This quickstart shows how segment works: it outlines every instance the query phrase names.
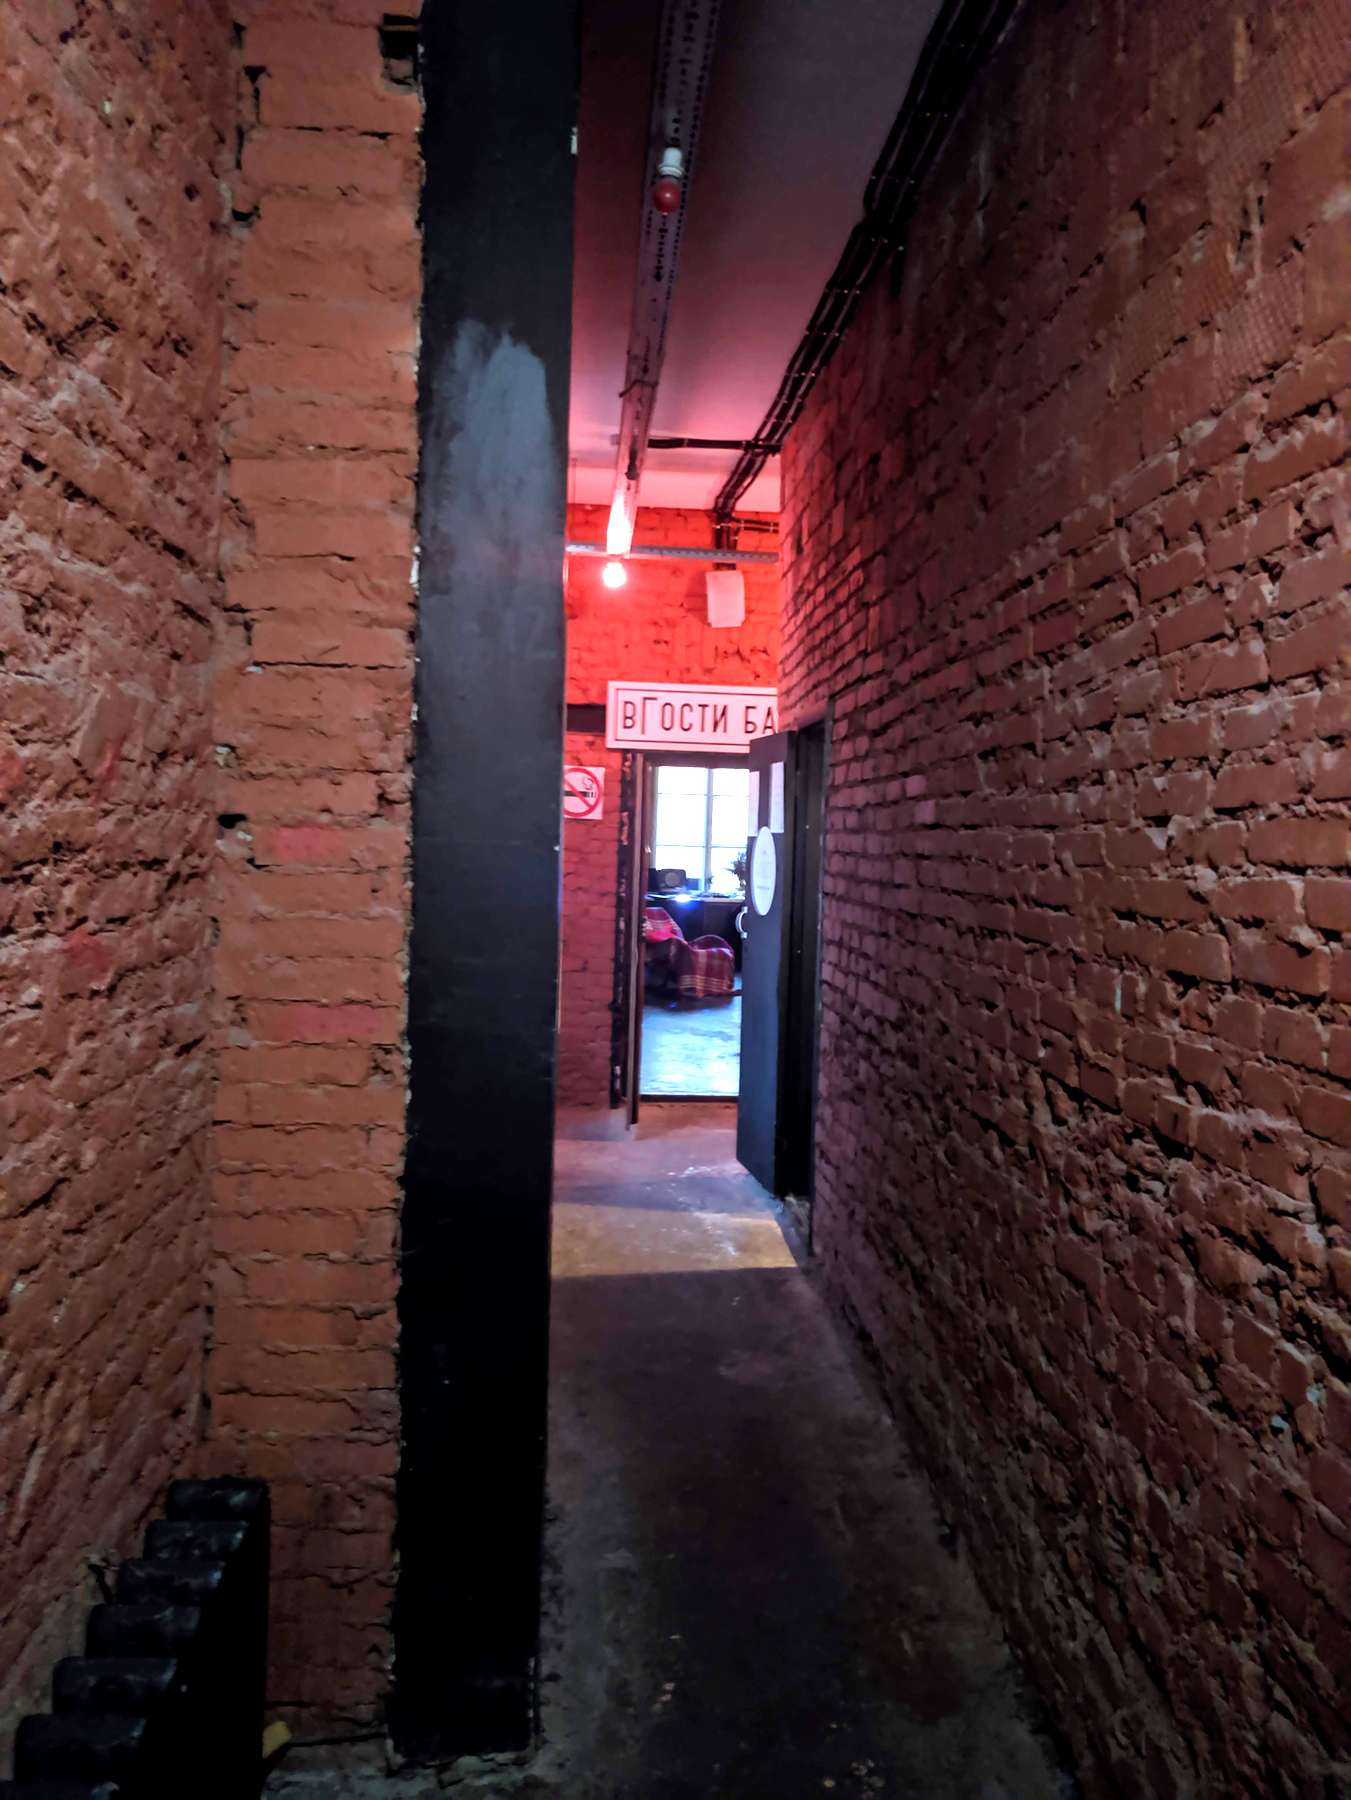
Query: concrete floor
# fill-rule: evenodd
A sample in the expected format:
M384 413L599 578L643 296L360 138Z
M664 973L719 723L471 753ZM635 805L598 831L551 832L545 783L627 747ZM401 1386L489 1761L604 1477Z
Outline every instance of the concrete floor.
M739 1093L741 998L739 991L735 996L697 1001L664 1002L648 1000L644 1006L641 1082L643 1096L722 1096L733 1098Z
M796 1265L765 1195L733 1159L732 1107L652 1106L627 1138L615 1114L576 1114L562 1120L557 1155L547 1612L542 1649L542 1748L529 1765L470 1759L440 1773L306 1772L298 1758L268 1786L273 1795L427 1797L436 1792L562 1800L818 1800L827 1795L915 1800L1066 1800L1076 1792L1036 1728L1024 1688L957 1546L947 1547L923 1479L808 1278Z

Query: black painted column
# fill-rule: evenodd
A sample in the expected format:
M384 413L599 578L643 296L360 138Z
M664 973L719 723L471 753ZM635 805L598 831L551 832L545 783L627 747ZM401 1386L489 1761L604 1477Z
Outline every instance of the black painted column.
M393 1726L398 1748L415 1759L524 1746L532 1731L545 1445L549 1240L560 876L559 860L565 659L562 578L572 267L573 132L577 65L575 0L427 0L422 13L422 74L425 98L424 293L421 362L420 574L409 1027L411 1084L400 1303L403 1449L400 1469Z

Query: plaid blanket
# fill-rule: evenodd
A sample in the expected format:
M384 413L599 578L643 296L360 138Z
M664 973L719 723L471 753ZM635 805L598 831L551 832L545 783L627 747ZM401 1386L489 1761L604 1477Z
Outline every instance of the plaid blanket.
M683 933L677 922L665 908L649 906L644 908L644 919L643 936L649 942L657 942L673 940L684 942Z
M735 990L735 962L731 947L719 936L709 934L687 943L678 922L662 907L646 907L644 915L644 937L648 945L668 945L671 969L677 991L685 998L701 998L732 994Z
M678 985L682 996L694 998L731 994L735 987L735 964L732 948L721 938L712 934L702 936L685 946L686 955L682 958L678 974Z

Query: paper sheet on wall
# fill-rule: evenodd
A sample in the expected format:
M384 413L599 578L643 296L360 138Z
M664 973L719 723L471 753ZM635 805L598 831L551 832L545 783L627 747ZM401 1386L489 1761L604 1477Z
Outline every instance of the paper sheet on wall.
M771 766L770 818L769 823L770 830L775 833L782 833L784 829L784 762L776 761Z
M748 802L747 835L748 839L754 838L759 827L759 771L750 771L748 782Z

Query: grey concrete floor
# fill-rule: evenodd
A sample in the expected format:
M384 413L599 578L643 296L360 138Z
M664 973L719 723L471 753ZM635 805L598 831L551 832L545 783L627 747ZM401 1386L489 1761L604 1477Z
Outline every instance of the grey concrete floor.
M692 1001L665 1002L648 1000L644 1007L641 1083L644 1096L712 1095L733 1098L739 1093L741 998L739 991L735 996Z
M767 1197L734 1160L730 1106L648 1106L638 1131L626 1135L615 1114L574 1114L561 1121L557 1155L548 1544L549 1599L542 1646L542 1746L528 1765L469 1760L444 1771L382 1775L378 1767L307 1771L298 1758L269 1784L273 1795L418 1797L440 1791L562 1800L788 1800L885 1796L908 1800L1069 1800L1075 1785L1059 1768L958 1545L950 1546L904 1443L785 1241Z

